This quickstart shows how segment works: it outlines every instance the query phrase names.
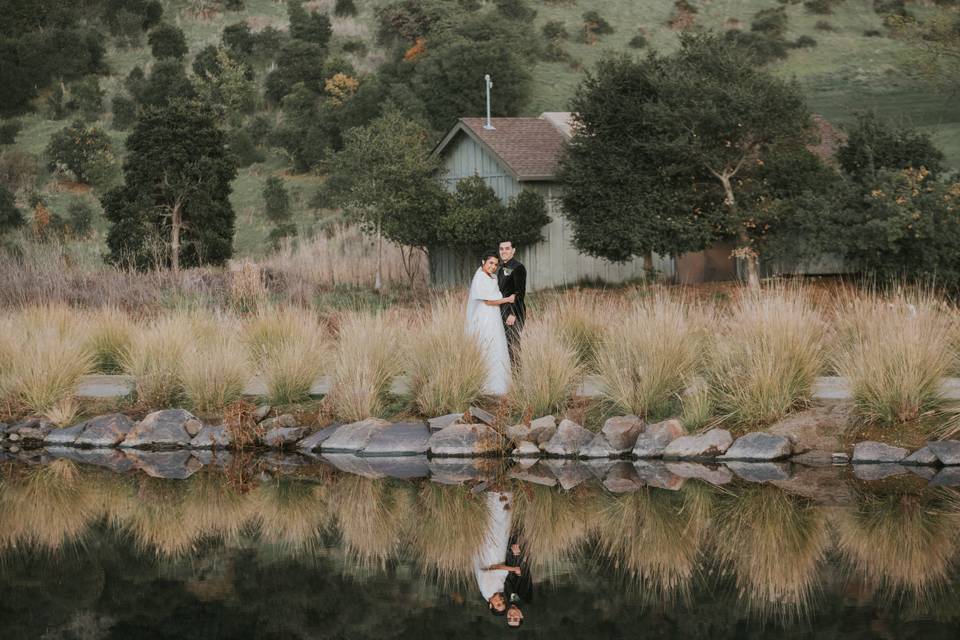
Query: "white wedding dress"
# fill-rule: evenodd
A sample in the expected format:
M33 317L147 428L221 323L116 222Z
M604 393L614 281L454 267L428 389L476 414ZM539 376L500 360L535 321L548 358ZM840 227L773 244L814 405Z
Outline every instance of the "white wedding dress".
M487 377L484 392L490 395L504 395L508 389L511 377L510 361L506 337L499 307L485 304L485 300L489 301L498 300L504 297L499 290L496 277L491 277L478 268L473 278L468 298L466 320L466 332L478 338L483 351L487 369Z

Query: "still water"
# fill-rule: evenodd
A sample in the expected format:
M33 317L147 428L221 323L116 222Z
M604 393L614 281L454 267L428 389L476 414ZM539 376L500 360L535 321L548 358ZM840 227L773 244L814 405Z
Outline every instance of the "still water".
M734 483L718 487L692 479L673 490L641 487L617 495L598 482L585 482L568 491L508 478L464 486L417 480L373 480L324 467L288 474L204 469L185 480L166 480L135 473L118 473L61 460L45 465L6 464L0 470L0 637L9 640L28 638L458 638L843 638L956 638L960 614L960 493L906 478L870 483L847 478L819 487ZM520 546L526 587L517 598L524 620L518 629L508 629L505 617L490 614L478 583L477 562L484 550L509 548L507 540Z

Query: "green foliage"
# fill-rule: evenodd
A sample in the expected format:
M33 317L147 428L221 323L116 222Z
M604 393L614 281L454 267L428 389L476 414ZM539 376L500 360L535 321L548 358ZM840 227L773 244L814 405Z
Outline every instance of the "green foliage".
M440 244L477 251L496 247L502 238L510 238L519 246L533 245L542 240L542 228L551 221L547 213L544 198L528 188L522 191L505 205L499 199L491 187L479 175L459 180L449 211L439 223L438 238Z
M931 173L931 178L936 178L944 171L944 155L932 142L928 135L905 126L899 126L881 120L873 113L862 113L857 116L856 125L850 129L846 143L837 152L837 159L843 170L857 182L866 183L876 179L882 170L918 169L922 167Z
M54 170L59 164L71 171L79 182L91 183L91 170L100 170L98 163L106 162L111 165L115 163L109 136L101 129L94 126L87 127L84 122L77 120L71 125L54 134L51 138L46 149L46 154L49 159L49 169Z
M564 23L559 20L552 20L544 24L542 28L542 35L548 40L564 40L569 38L569 34Z
M21 212L16 205L14 197L10 190L5 185L0 185L0 237L8 232L24 225L25 221Z
M167 59L181 60L186 54L188 49L183 31L174 25L163 23L152 29L148 36L148 42L151 48L152 55L158 60Z
M833 13L833 5L837 4L837 0L806 0L802 3L805 9L808 13L819 15L827 15Z
M583 24L583 41L589 44L593 44L599 35L609 34L614 32L612 25L599 15L598 11L593 10L585 12L582 16Z
M84 237L89 236L93 229L94 209L91 204L83 200L74 200L69 206L67 210L67 218L70 233L77 237Z
M188 77L180 61L169 59L155 62L150 74L135 91L131 91L141 106L163 106L175 100L190 100L197 97L197 91L192 80Z
M226 139L227 146L230 152L234 156L237 168L244 168L256 163L263 162L266 158L264 153L258 148L249 132L241 128L235 128L226 133Z
M323 88L325 77L323 73L323 67L326 56L325 50L317 44L296 40L292 40L284 45L277 57L275 69L268 74L265 81L265 89L267 97L275 103L280 103L283 98L292 91L295 85L302 82L306 89L315 94L319 94Z
M780 7L764 9L754 14L754 19L751 24L751 31L763 33L775 37L782 37L787 28L788 18L785 7Z
M97 119L102 110L104 93L100 86L99 79L95 76L88 76L70 84L68 93L69 97L65 106L72 112L79 112L84 119L90 121Z
M11 147L0 152L0 184L4 185L11 191L29 190L33 187L40 169L36 156L15 147Z
M241 59L254 55L257 38L252 32L248 23L246 21L225 26L223 30L221 38L223 45L234 55Z
M0 145L10 145L14 144L22 126L19 120L10 120L5 122L0 122Z
M329 17L325 14L320 13L315 10L308 12L304 9L301 0L288 0L287 5L290 26L289 31L291 38L323 47L327 45L332 34L332 27Z
M642 33L638 33L629 41L628 45L632 48L638 49L645 48L648 43L646 36Z
M264 212L267 218L273 223L283 222L289 220L291 215L289 196L284 185L284 181L280 178L276 176L269 176L265 182L262 194L264 202Z
M216 106L224 112L233 126L239 126L244 114L253 113L256 101L256 87L253 81L253 73L250 67L234 59L225 47L219 47L210 52L209 48L200 53L194 63L194 70L200 80L200 86L207 101ZM206 54L212 54L212 60L207 59Z
M762 32L731 30L724 34L725 40L732 44L751 51L759 64L767 64L774 61L785 59L789 54L787 42L780 37L768 35Z
M401 0L377 7L375 13L377 24L377 43L382 46L400 45L405 48L414 43L418 38L425 37L438 25L444 22L451 14L451 4L438 0Z
M60 120L66 117L67 113L66 97L66 93L63 82L54 84L45 100L46 111L50 119L55 120Z
M817 46L817 42L813 37L804 35L799 37L792 45L795 48L811 48Z
M121 130L126 130L130 128L135 124L137 116L137 110L136 103L130 98L124 95L116 95L111 99L112 119L112 125L114 129Z
M497 11L506 18L523 22L532 22L537 15L537 11L529 7L526 0L495 0L494 3Z
M133 131L127 139L127 156L124 165L124 185L106 194L102 199L105 215L110 224L107 240L109 262L143 269L158 265L187 267L203 264L221 264L231 256L235 215L229 200L231 182L236 174L234 160L226 149L224 134L217 126L217 116L209 105L197 101L175 100L164 106L146 108ZM176 252L173 241L175 231L179 231L180 249Z
M244 0L225 0L224 5L225 10L232 11L243 11L245 8L245 4Z
M336 0L334 8L334 15L338 17L351 17L357 15L357 9L354 0Z

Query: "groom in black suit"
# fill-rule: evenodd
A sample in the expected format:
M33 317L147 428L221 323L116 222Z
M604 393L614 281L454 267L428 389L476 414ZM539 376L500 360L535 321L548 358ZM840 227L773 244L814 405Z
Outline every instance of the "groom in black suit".
M520 334L524 326L526 315L525 309L526 271L525 266L515 259L516 248L512 240L504 240L499 243L500 267L497 273L498 285L503 297L516 296L515 303L501 305L500 309L506 332L511 362L515 359L515 350L519 347Z

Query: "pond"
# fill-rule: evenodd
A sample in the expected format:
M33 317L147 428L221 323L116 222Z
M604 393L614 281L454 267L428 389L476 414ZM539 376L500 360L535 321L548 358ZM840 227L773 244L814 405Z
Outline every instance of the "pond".
M374 479L343 472L320 462L290 469L277 462L202 468L186 480L160 479L136 472L120 473L63 459L31 464L11 461L0 466L0 628L2 638L502 638L954 638L960 617L960 496L954 488L934 487L911 475L864 483L843 469L817 472L805 482L732 482L719 486L692 479L670 489L637 486L617 494L595 479L567 489L524 481L497 462L484 479L455 484L426 479ZM478 586L476 563L502 552L513 541L521 548L523 581L511 581L524 617L519 629L508 629L505 617L491 614Z

